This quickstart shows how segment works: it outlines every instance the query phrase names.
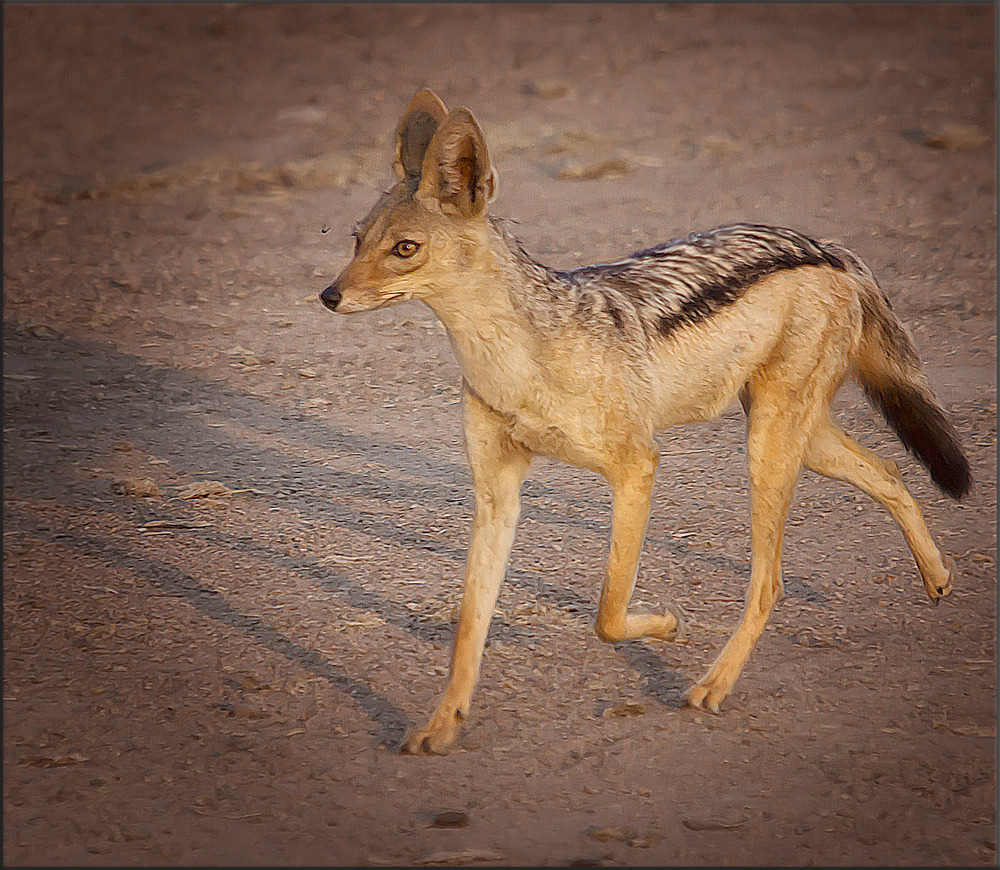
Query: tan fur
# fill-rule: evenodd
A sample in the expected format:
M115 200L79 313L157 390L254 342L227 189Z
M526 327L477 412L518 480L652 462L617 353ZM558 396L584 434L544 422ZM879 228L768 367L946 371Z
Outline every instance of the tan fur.
M748 447L752 516L752 568L743 617L713 665L686 693L688 704L716 711L733 686L782 590L780 561L783 526L801 466L860 487L889 510L913 550L929 596L935 600L951 591L954 567L933 544L920 512L894 467L853 442L830 421L828 406L847 375L893 368L887 378L920 380L916 365L873 363L882 332L868 327L874 312L897 325L868 271L853 254L830 244L820 249L828 261L772 271L699 319L693 316L661 337L639 327L671 301L657 298L630 320L599 312L600 298L581 290L572 310L564 298L580 284L533 261L486 211L497 184L480 128L465 109L448 112L430 91L419 91L397 127L396 170L400 180L356 229L359 245L354 259L322 296L327 306L344 313L362 312L413 298L427 304L443 322L463 373L464 432L476 495L476 514L447 689L429 723L408 736L406 751L445 752L468 712L493 607L499 591L519 514L519 489L534 454L548 455L600 473L610 482L614 498L611 548L596 618L597 635L610 642L646 637L671 640L681 627L678 613L628 614L659 456L653 433L673 425L712 418L738 394L748 410ZM428 141L427 117L439 126Z

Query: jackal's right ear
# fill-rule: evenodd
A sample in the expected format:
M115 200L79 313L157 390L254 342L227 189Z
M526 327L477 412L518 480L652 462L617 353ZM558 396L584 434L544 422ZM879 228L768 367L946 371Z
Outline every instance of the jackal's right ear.
M425 154L433 136L448 114L448 110L442 101L429 89L424 88L417 91L397 126L395 134L396 152L393 168L400 180L412 179L420 175Z
M457 213L467 217L476 217L484 212L487 205L496 195L498 183L496 170L492 168L483 133L471 113L462 107L450 112L434 135L424 158L420 182L415 197L426 202L434 203L446 212Z

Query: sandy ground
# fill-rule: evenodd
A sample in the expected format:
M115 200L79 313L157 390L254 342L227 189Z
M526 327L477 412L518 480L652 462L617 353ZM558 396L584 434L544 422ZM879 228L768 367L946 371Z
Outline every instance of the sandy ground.
M996 864L996 332L995 9L987 6L62 6L4 6L3 860L7 864ZM591 628L609 532L609 490L595 475L541 461L525 486L522 520L471 717L456 750L441 759L400 755L402 735L430 713L443 684L473 507L457 409L459 373L442 330L427 310L413 305L346 320L323 310L316 297L349 258L349 229L390 181L390 133L415 88L425 85L477 114L501 174L496 213L515 219L527 249L558 267L603 260L734 219L783 224L844 242L869 262L922 349L928 374L966 444L977 484L961 504L943 497L851 386L837 399L837 417L862 442L895 459L961 574L954 594L937 608L926 598L901 535L882 510L855 491L808 474L801 478L785 541L785 597L719 717L683 708L680 694L720 649L738 618L749 567L744 423L736 405L711 424L667 432L636 599L641 606L677 601L693 619L685 643L602 645Z

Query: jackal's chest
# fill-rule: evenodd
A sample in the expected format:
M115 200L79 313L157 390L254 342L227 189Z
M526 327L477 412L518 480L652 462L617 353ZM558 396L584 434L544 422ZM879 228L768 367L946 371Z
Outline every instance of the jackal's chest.
M624 425L630 428L634 422L619 414L610 413L598 394L570 394L554 388L543 379L517 384L522 389L516 389L509 383L500 388L493 382L478 385L486 391L477 390L475 382L469 382L469 387L505 420L507 432L514 441L523 445L536 454L552 457L579 466L601 470L610 440L617 441L612 435Z
M482 401L506 419L511 437L537 454L549 456L583 467L599 468L611 444L630 437L634 428L642 423L643 415L629 409L628 392L620 369L609 379L607 361L597 361L581 347L520 343L503 346L485 344L455 349L468 386Z

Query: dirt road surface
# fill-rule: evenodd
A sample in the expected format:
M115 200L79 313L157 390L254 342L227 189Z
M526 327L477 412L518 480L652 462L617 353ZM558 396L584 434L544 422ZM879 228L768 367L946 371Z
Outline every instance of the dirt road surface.
M5 864L996 864L996 319L995 12L992 6L88 6L32 7L4 6L3 859ZM525 486L522 520L472 713L457 748L445 758L401 756L403 734L428 716L444 683L473 505L459 427L459 372L440 325L416 304L349 319L325 312L316 298L350 256L349 231L391 179L390 133L414 90L426 85L480 119L501 177L495 213L514 219L527 250L558 267L594 262L737 219L780 224L844 242L870 264L921 347L928 374L967 446L976 486L960 504L943 496L851 386L835 404L847 431L899 463L938 540L960 567L955 593L937 608L927 599L900 533L880 508L847 487L803 474L784 541L785 596L719 717L683 708L680 694L718 652L738 618L750 566L744 419L735 404L714 423L666 432L636 603L679 603L692 619L685 643L602 645L591 629L610 528L609 490L595 475L541 461Z

